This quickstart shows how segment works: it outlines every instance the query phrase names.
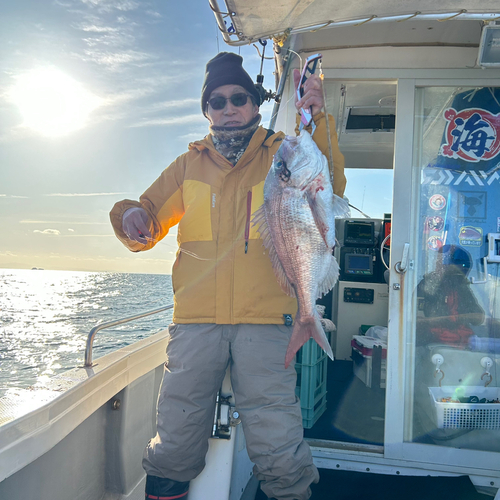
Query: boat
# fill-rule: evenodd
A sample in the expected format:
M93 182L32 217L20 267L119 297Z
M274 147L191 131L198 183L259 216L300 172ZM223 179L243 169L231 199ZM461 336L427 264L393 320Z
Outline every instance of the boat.
M494 0L367 2L360 1L294 0L268 1L208 0L225 41L230 47L272 40L276 74L276 100L269 127L293 135L296 121L291 70L301 69L309 55L321 61L316 70L322 73L328 111L335 117L340 150L345 156L347 180L356 171L373 180L375 175L391 180L367 186L380 199L390 197L390 210L372 219L360 208L352 218L337 220L337 257L342 271L337 287L319 302L335 327L330 332L335 361L330 362L314 344L305 345L296 362L305 431L315 462L322 470L359 473L368 476L456 479L466 477L477 491L500 500L500 336L497 294L500 257L499 161L500 157L500 7ZM0 400L0 498L117 500L143 498L145 476L140 464L145 443L154 434L155 404L163 368L166 330L93 361L91 352L96 328L89 336L84 365L54 378L43 391L24 391ZM191 484L189 499L253 500L259 493L231 392L230 378L226 377L218 397L206 468ZM463 267L459 280L479 312L462 328L427 326L433 304L456 305L455 288L444 292L431 279L448 257Z

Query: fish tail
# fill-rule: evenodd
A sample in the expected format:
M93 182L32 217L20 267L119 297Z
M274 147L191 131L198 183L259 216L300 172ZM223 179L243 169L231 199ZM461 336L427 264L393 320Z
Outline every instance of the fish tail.
M285 368L288 368L289 364L294 358L299 349L312 337L333 361L333 353L325 333L318 316L316 315L302 319L299 315L296 318L291 338L287 350L285 358Z

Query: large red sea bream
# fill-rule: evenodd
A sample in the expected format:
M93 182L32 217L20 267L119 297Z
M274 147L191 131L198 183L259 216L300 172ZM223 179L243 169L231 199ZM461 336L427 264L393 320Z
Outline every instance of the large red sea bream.
M254 221L269 253L276 276L283 290L298 300L298 312L295 318L293 331L285 359L285 367L289 365L298 350L312 337L333 360L333 354L321 324L315 301L333 288L338 278L339 268L333 253L335 242L335 217L348 217L349 211L348 204L342 199L334 195L327 160L318 148L307 131L302 131L299 137L286 136L275 156L264 186L264 204L255 214Z

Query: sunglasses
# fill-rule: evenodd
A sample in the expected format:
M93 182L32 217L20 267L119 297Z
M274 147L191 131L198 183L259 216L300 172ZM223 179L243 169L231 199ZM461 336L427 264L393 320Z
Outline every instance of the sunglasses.
M237 107L241 107L247 104L248 98L252 98L249 94L243 93L235 93L229 98L221 96L214 97L208 100L208 104L210 105L213 110L221 110L225 108L228 100L230 100L232 104Z

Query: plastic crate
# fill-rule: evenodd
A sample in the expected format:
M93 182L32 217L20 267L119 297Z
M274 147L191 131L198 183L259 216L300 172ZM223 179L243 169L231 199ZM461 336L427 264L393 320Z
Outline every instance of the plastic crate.
M312 338L297 352L295 368L297 376L296 394L300 400L304 428L308 429L312 427L326 409L327 363L328 359L326 354ZM326 333L329 342L329 333Z
M496 387L466 386L458 387L446 386L444 387L429 387L429 392L432 403L435 409L435 422L438 428L459 429L500 429L500 403L465 403L443 402L442 398L453 398L477 396L480 400L484 398L487 400L500 400L500 388Z
M311 366L316 364L326 356L326 354L323 350L317 343L314 339L310 338L297 353L296 358L296 364L303 365L307 365ZM330 341L330 333L325 333L329 343Z
M296 394L300 400L303 423L305 429L311 428L323 413L326 409L326 386L327 358L323 356L323 359L313 366L303 365L296 365L297 379Z

